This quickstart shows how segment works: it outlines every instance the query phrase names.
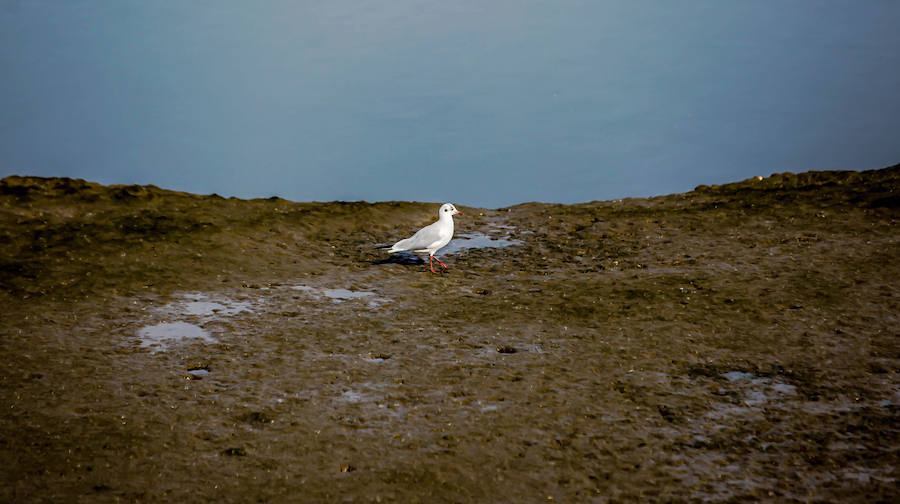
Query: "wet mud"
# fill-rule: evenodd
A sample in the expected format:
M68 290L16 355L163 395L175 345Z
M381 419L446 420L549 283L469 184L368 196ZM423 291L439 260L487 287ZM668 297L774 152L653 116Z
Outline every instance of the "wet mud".
M0 185L0 502L896 502L900 493L900 281L898 217L900 165L880 170L779 174L675 195L569 205L531 203L495 210L462 207L444 274L434 275L416 257L389 257L373 246L398 240L434 219L437 203L296 203L279 199L242 200L171 192L151 186L103 186L79 180L7 176Z

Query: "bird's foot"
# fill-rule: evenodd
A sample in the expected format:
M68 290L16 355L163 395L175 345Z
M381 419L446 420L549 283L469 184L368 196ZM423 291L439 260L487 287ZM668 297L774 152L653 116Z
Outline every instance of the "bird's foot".
M447 266L441 260L436 257L430 255L429 259L430 271L435 274L439 273L443 273L443 271L447 269ZM433 263L435 260L439 263L441 270L439 271L435 271Z

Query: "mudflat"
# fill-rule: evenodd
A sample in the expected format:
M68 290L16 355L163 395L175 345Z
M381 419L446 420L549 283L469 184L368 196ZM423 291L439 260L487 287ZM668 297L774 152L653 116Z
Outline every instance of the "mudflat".
M495 210L460 207L455 240L441 256L450 269L438 276L410 256L388 256L373 246L402 239L435 219L438 203L297 203L280 199L238 200L168 191L151 186L104 186L79 180L12 176L0 182L0 502L896 502L900 496L900 166L871 171L785 173L668 196L566 205L531 203Z

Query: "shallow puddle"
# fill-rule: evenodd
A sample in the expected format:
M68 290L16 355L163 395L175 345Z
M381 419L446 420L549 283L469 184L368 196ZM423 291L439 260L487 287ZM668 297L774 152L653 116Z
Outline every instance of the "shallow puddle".
M152 348L156 351L164 350L173 344L183 343L189 340L198 340L208 343L216 343L215 339L201 327L184 322L167 322L150 326L146 326L138 330L138 335L141 341L140 347Z
M375 296L375 292L363 291L353 291L346 289L323 289L322 293L327 297L334 300L345 300L360 299Z
M469 249L488 248L500 248L525 244L520 240L501 238L493 238L481 233L471 233L467 234L458 234L448 245L441 249L441 254L455 254Z
M288 288L298 291L305 292L318 296L322 296L337 303L345 301L351 301L363 299L367 300L370 306L375 307L388 301L388 299L377 296L377 293L370 291L357 291L341 288L319 288L303 285L293 285Z
M208 367L204 366L202 367L194 367L187 370L188 374L195 379L201 379L209 375L210 371Z
M739 371L733 371L727 372L722 374L721 376L727 379L731 382L734 382L742 380L751 379L755 377L752 373L748 373Z
M234 316L244 312L253 312L251 302L236 301L226 298L222 298L213 300L207 295L200 293L187 293L180 296L187 301L180 301L169 304L162 308L163 311L183 315L206 317L219 316Z
M347 390L342 393L338 400L342 402L357 403L362 401L367 397L363 393L351 390Z
M235 303L229 306L214 302L195 301L195 302L186 303L184 313L190 315L197 315L201 316L220 315L232 316L245 311L252 311L249 306L249 303Z
M776 378L760 377L751 373L739 371L731 371L719 375L728 380L731 392L739 394L742 403L746 406L759 406L774 401L780 401L797 393L797 387L780 381ZM721 393L725 394L730 393L722 388Z

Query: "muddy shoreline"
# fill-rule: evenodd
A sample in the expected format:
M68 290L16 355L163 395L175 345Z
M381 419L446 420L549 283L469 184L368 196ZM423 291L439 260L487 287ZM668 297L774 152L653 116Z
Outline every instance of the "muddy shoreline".
M240 200L173 192L150 186L103 186L79 180L7 176L0 184L0 404L0 502L895 502L900 494L900 281L900 165L880 170L781 174L667 196L567 205L531 203L495 210L462 207L456 233L470 246L441 257L450 271L436 276L414 260L390 261L371 245L396 240L434 219L437 203L297 203L279 199Z

